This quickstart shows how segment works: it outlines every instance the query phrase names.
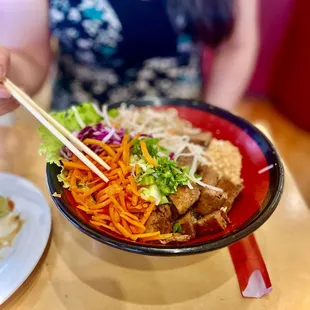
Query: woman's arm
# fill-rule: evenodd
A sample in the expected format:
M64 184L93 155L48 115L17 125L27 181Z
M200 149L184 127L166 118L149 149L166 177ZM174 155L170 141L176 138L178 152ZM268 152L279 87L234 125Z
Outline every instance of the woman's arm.
M205 90L204 99L207 102L226 109L233 110L245 91L254 68L258 47L257 3L257 0L236 0L236 13L234 29L232 34L229 39L221 44L215 52L215 57L211 69L210 75L207 81L207 86Z
M44 82L48 72L50 61L50 48L48 22L48 1L44 0L0 0L0 69L2 77L7 76L15 83L31 95L35 94L40 88Z

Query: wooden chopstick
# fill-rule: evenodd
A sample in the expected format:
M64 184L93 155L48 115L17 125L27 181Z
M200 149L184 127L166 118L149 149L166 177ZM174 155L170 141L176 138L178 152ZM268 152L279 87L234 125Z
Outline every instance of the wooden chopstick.
M21 103L33 116L37 118L39 122L43 125L74 154L88 167L97 175L106 182L110 181L89 159L85 157L83 153L78 149L80 147L86 153L98 162L97 157L101 160L99 163L109 170L110 168L98 155L93 152L79 140L75 137L66 129L54 119L47 113L38 106L36 104L28 95L21 90L13 83L6 78L3 85L9 90L13 97ZM65 138L66 135L69 139ZM75 143L76 145L72 144Z
M9 80L7 78L5 83L7 86L5 87L15 88L16 91L21 92L23 92L20 94L24 95L28 102L30 104L54 126L60 132L72 142L79 150L83 151L91 157L101 165L108 170L110 170L110 166L105 162L95 153L72 134L64 127L60 124L50 115L41 108L25 93L16 86Z

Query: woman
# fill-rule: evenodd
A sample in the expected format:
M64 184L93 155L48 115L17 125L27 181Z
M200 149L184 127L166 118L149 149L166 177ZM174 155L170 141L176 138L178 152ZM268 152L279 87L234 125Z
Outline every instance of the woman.
M151 96L179 97L196 99L201 98L207 102L232 110L244 92L253 69L257 48L257 0L89 0L0 0L0 81L7 77L31 95L35 94L45 81L51 62L50 35L57 37L59 42L59 54L57 75L53 93L52 109L59 109L88 100L100 103L116 102L138 97ZM0 83L0 115L10 112L18 106L4 87ZM202 55L205 45L213 48L215 53L208 79L204 80L205 59Z

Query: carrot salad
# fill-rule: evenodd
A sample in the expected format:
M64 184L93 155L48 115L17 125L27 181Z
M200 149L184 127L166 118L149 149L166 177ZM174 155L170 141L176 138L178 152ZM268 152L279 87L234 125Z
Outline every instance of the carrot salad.
M130 140L128 135L125 135L120 145L109 145L97 140L91 139L86 139L82 142L87 145L98 145L103 150L99 156L112 168L109 172L104 171L110 182L105 183L98 177L74 155L72 155L71 161L62 160L63 166L68 173L64 181L70 184L70 190L73 197L77 204L78 209L83 211L89 216L90 222L93 225L113 232L135 241L138 240L159 240L171 237L172 234L161 235L160 231L145 233L146 229L145 225L155 207L155 201L151 202L143 200L139 192L139 187L131 173L134 168L136 174L140 174L138 166L132 167L129 162L131 149L137 140L138 136ZM146 146L141 142L143 148L143 152L150 161L154 161L148 153ZM86 155L97 167L103 171L103 167Z
M117 109L108 109L108 105L103 105L102 110L91 103L85 103L65 111L55 112L51 115L111 167L106 169L87 155L85 155L108 179L107 183L95 174L44 127L38 128L43 141L40 147L40 153L46 155L47 163L58 165L61 169L58 179L71 193L76 203L76 208L88 218L89 224L107 233L111 233L135 242L154 242L165 244L172 242L186 242L196 237L225 230L230 221L227 215L234 201L244 187L241 177L242 157L238 149L229 142L215 139L210 132L202 132L179 118L175 110L157 111L147 108L131 108L123 105ZM229 177L226 172L230 170L234 177ZM58 194L52 195L57 198Z

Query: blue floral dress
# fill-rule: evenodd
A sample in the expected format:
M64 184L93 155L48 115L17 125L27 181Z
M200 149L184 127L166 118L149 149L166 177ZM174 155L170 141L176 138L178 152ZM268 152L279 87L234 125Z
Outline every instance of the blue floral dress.
M55 110L64 109L73 104L77 104L86 101L92 101L100 104L125 101L129 99L145 97L172 97L197 99L200 95L201 83L200 60L200 47L193 43L191 36L176 32L170 21L167 11L167 4L165 0L50 0L50 26L52 35L58 39L59 45L59 55L56 81L54 86L52 108Z

